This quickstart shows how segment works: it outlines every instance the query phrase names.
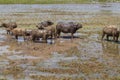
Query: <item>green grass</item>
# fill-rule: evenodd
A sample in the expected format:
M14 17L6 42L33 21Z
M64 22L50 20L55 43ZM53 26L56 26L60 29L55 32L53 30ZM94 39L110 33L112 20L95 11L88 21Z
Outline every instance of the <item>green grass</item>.
M95 0L0 0L0 4L58 4L71 3L91 3L93 1L97 1ZM110 2L118 2L119 1L120 3L120 0L108 0L110 1L106 0L97 0L100 2L107 2L105 1Z

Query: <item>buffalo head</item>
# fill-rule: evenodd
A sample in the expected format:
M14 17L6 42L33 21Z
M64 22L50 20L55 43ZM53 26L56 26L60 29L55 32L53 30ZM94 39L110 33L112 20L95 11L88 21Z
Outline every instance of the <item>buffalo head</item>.
M46 27L50 26L54 24L52 21L48 20L37 24L36 27L39 29L44 29L44 27Z
M78 23L75 24L76 28L77 29L82 28L82 24Z
M2 23L1 26L2 27L8 28L9 27L8 24L4 23Z
M44 28L41 23L39 23L35 26L39 29L44 29Z
M49 26L54 24L52 21L48 20L46 22L48 27Z

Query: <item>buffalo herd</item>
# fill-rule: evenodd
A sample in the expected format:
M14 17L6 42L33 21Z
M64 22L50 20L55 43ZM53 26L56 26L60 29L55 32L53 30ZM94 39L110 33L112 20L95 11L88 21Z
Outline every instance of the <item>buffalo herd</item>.
M83 27L82 24L81 24L77 22L58 22L56 26L52 25L54 24L52 21L48 20L46 21L41 22L36 25L37 29L34 29L30 30L22 28L18 28L16 22L11 22L5 23L5 22L1 24L1 27L5 27L5 28L7 32L7 34L9 34L15 36L15 37L17 40L19 36L23 36L23 37L25 41L26 37L29 37L30 40L35 41L40 39L41 38L43 42L47 42L47 40L50 36L51 39L56 39L60 37L60 34L61 32L66 33L71 33L71 39L73 39L74 32L75 34L77 30ZM108 39L109 41L109 36L112 36L114 41L118 42L119 35L120 31L117 27L113 25L109 25L109 26L104 27L102 31L103 35L102 33L102 40L106 34L107 41Z

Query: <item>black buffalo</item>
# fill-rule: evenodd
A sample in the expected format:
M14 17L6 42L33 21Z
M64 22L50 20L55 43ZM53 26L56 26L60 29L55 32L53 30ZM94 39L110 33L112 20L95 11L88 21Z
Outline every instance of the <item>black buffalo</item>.
M46 27L50 26L54 24L52 21L48 20L47 21L43 21L43 22L37 24L36 27L39 29L44 29L42 28Z
M58 22L58 24L56 26L56 32L59 38L60 36L60 34L61 32L66 33L71 33L71 37L73 40L73 35L78 29L82 28L82 24L74 22L66 22L68 23L62 22Z

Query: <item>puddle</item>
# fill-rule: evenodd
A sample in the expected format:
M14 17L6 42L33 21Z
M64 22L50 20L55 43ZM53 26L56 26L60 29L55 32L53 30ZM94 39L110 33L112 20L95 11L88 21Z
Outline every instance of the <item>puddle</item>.
M20 42L24 42L24 38L23 37L19 37L17 41Z
M6 58L13 60L26 59L39 59L39 57L30 56L26 55L11 55L13 56L9 56Z
M0 46L0 55L2 55L2 54L10 52L9 49L8 51L9 46Z
M7 37L3 34L6 34L6 31L1 29L0 30L0 42L4 42L4 41L6 38Z
M94 34L88 37L90 40L98 41L100 39L99 35L100 36L99 34Z
M88 35L89 34L82 33L78 33L78 32L74 34L74 36L79 37L84 37Z
M23 41L23 43L27 40L24 40L24 38L20 36L20 38L19 36L17 42L20 43L22 43ZM55 42L55 40L53 39L47 39L47 44L54 44ZM39 41L36 41L42 43L42 39L40 37Z
M54 76L59 78L62 77L70 77L75 78L79 75L75 74L72 75L68 74L64 74L66 73L62 74L58 74L45 72L39 72L35 71L37 72L33 72L29 75L32 76Z
M47 44L54 44L55 42L55 40L53 39L47 39Z
M1 56L4 55L17 54L21 54L21 51L9 50L10 46L6 45L7 46L0 46L0 54Z
M0 61L0 70L4 69L5 67L9 65L9 64L8 60L4 60Z
M53 52L55 53L52 53L52 57L50 59L46 60L38 65L45 68L60 68L59 64L58 63L62 61L63 61L67 62L65 61L69 62L73 60L77 60L79 58L77 56L67 57L65 57L65 54L58 54L57 52Z

